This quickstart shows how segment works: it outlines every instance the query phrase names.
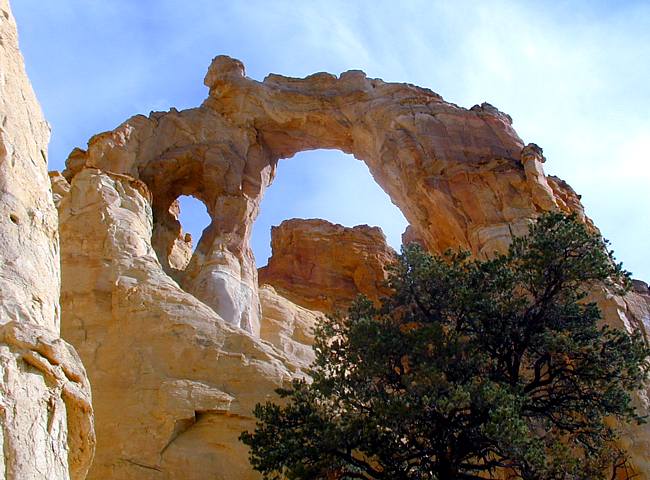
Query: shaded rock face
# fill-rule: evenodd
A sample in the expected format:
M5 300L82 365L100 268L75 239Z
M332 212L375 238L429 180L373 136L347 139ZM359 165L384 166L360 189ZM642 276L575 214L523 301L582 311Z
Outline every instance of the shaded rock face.
M88 478L152 479L187 478L258 479L248 466L244 449L237 439L240 431L252 425L251 410L255 403L272 397L273 389L302 374L310 359L311 330L319 315L303 306L329 311L361 292L379 297L383 259L391 256L378 231L369 228L345 229L320 221L293 221L276 228L277 250L260 276L277 287L260 287L249 240L264 192L274 177L278 160L312 148L336 148L361 159L411 224L405 236L436 253L458 246L484 258L506 248L513 234L524 234L530 222L542 212L556 209L575 213L589 224L576 193L563 181L543 175L544 154L536 144L524 145L512 128L510 117L487 104L463 110L427 89L368 78L356 70L337 76L319 73L300 80L271 74L261 83L246 77L240 61L221 56L214 59L205 79L210 95L199 108L134 116L115 129L90 138L87 150L72 151L63 174L69 185L53 175L59 208L62 249L62 318L64 337L76 346L87 368L93 389L99 451ZM647 300L638 292L621 298L605 291L595 293L608 322L629 331L648 328ZM205 204L211 220L190 259L174 203L180 195L193 195ZM650 472L650 430L631 429L626 439L639 472ZM363 271L347 249L366 256L372 267ZM645 409L646 396L642 391L638 402ZM325 300L312 287L327 291Z
M261 285L259 291L259 296L263 312L260 335L261 339L269 342L281 350L290 361L304 368L308 367L316 357L312 347L314 336L314 328L322 314L299 306L277 293L271 285Z
M94 448L93 416L90 398L90 387L82 364L73 347L60 338L59 292L60 288L57 219L48 178L46 164L49 130L25 72L22 57L18 49L16 26L7 0L0 0L0 446L0 478L16 480L25 479L61 480L70 478L83 479L92 459Z
M272 254L267 265L258 271L260 284L270 284L285 297L301 306L326 313L344 312L357 295L362 294L377 303L390 292L385 283L387 279L386 266L396 260L396 252L386 244L386 239L380 228L364 225L348 228L322 220L314 219L309 220L291 219L271 229L271 240Z

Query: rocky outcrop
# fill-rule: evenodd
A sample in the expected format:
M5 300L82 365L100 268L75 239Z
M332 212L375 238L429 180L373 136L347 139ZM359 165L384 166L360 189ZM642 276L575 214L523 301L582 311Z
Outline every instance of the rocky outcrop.
M58 207L62 198L66 196L69 192L70 186L66 179L59 172L55 171L51 171L49 174L50 181L52 192L52 197L55 205L58 209Z
M168 213L170 214L156 220L163 222L168 219L172 220L172 225L158 225L154 229L154 235L152 239L152 244L161 252L160 259L163 263L163 267L172 277L177 278L190 262L193 250L193 245L191 233L184 233L180 225L180 204L178 200L174 200L170 206Z
M251 230L266 188L274 178L278 161L306 149L331 148L342 150L365 162L373 176L411 223L405 238L416 240L434 253L460 247L484 258L506 248L513 234L525 233L530 222L542 212L556 209L575 213L589 224L576 194L566 183L543 174L544 153L535 144L524 145L512 128L510 117L487 103L468 110L449 103L430 90L368 78L356 70L336 76L321 72L300 80L271 74L261 83L246 77L240 61L222 56L214 59L204 80L210 95L199 108L134 116L115 129L91 138L86 149L71 152L64 175L70 183L69 194L62 188L60 202L63 278L62 303L64 335L77 347L87 367L94 390L99 452L89 478L253 478L236 435L249 424L252 405L272 395L273 388L299 374L309 359L310 328L317 315L295 304L326 310L336 308L368 285L379 295L380 259L366 272L336 242L360 243L356 253L377 252L378 233L349 234L331 226L293 231L300 240L282 252L292 235L281 241L261 279L272 281L279 291L258 286L258 276L250 244ZM186 266L187 249L174 254L184 240L173 202L181 195L193 195L205 204L211 219ZM597 292L607 321L621 328L646 330L648 323L641 300ZM626 439L639 472L649 472L648 430L632 429ZM328 292L325 300L302 286L302 281ZM638 398L645 409L643 391Z
M46 165L49 128L43 116L24 69L22 57L18 49L16 28L7 0L2 0L0 4L0 33L2 40L0 44L0 193L2 244L0 251L2 255L2 302L0 306L0 314L5 323L12 320L25 321L38 325L57 333L59 326L58 303L59 280L58 276L57 223L56 212L52 203Z
M87 367L94 392L94 404L97 429L97 453L88 479L249 479L258 478L250 469L245 448L237 439L241 431L252 427L251 411L254 405L273 394L273 390L300 373L300 366L278 348L225 321L214 310L183 290L164 272L151 243L153 224L150 192L144 183L129 176L85 168L74 177L69 193L60 201L63 333L77 348ZM302 340L308 337L305 321L293 318L277 329L292 330L285 336ZM292 358L305 358L307 347L294 344ZM283 319L281 314L275 316L274 321Z
M270 284L283 296L304 307L326 313L343 312L360 293L379 304L381 298L389 294L386 284L387 276L386 267L396 260L396 252L386 244L386 239L380 228L362 225L349 228L323 220L313 219L308 220L291 219L271 229L271 240L272 254L267 265L258 270L260 284Z
M623 329L631 334L640 332L647 341L649 339L650 325L650 291L645 283L638 280L633 280L631 290L623 296L617 294L608 289L600 289L592 292L590 300L595 301L600 309L603 321L615 328ZM630 453L632 472L638 476L631 477L646 480L650 478L650 424L646 423L641 425L627 425L622 427L621 446ZM650 414L650 384L643 390L636 393L635 403L640 412L645 415Z
M95 445L95 438L89 382L81 362L73 347L46 328L34 324L11 321L0 325L0 371L2 378L0 385L0 418L2 422L0 437L4 446L0 458L0 471L7 480L32 479L84 479L92 461Z
M632 314L635 319L633 323L633 329L646 332L650 331L650 285L643 281L634 278L631 283L631 288L629 293L624 297L627 304L627 308Z
M0 478L15 480L30 479L54 480L83 479L92 459L94 448L93 420L89 384L82 364L74 349L60 338L59 295L60 285L57 219L46 169L49 130L27 77L19 50L15 23L7 0L0 0L0 445Z

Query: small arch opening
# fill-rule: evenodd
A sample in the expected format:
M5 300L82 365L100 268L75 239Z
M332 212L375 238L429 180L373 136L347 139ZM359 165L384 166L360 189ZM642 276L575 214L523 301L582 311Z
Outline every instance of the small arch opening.
M177 198L176 203L179 208L178 219L181 224L183 235L189 234L192 245L192 252L196 249L204 230L210 225L211 221L206 205L200 200L192 196L186 195L182 195Z
M152 244L165 271L178 280L178 274L185 270L201 238L204 229L208 227L211 222L206 206L201 200L189 195L180 195L162 212L154 215L155 220Z

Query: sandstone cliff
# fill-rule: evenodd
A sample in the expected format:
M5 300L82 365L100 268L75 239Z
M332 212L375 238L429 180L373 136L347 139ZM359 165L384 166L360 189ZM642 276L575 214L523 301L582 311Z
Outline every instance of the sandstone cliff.
M62 244L62 316L64 336L79 350L93 384L99 452L88 478L206 478L237 479L256 478L247 465L245 452L236 439L240 430L250 425L252 404L270 397L274 388L296 376L309 361L310 328L318 315L291 302L328 311L358 292L372 284L371 295L380 294L380 257L390 255L380 245L375 251L363 242L349 248L367 255L374 266L364 273L343 253L315 247L318 238L348 239L347 234L317 223L294 229L302 245L283 251L281 240L263 277L278 288L260 287L249 240L264 192L275 176L277 162L305 149L336 148L361 159L411 224L407 237L438 253L449 247L462 247L481 257L505 249L512 235L525 232L533 217L552 209L575 212L588 224L577 195L566 183L543 174L543 152L536 144L524 145L512 128L510 117L488 104L466 109L450 104L428 89L367 78L362 72L352 71L336 76L320 72L300 80L271 74L261 83L246 77L240 61L221 56L214 59L205 80L210 95L199 108L134 116L114 130L91 137L86 150L73 150L64 173L70 189L57 176ZM192 195L205 203L211 220L186 267L183 253L173 253L184 238L173 204L180 195ZM637 292L621 298L604 291L594 293L611 324L629 331L648 328L647 296ZM642 479L650 469L650 429L633 427L625 438ZM303 281L327 290L332 302L299 285ZM647 394L639 394L640 405L647 409ZM289 272L301 279L282 283ZM302 267L307 261L314 265L307 273Z
M94 452L94 438L90 388L83 366L73 347L60 338L59 292L60 288L57 218L46 169L49 130L27 77L19 50L15 23L7 0L0 0L0 445L0 478L15 480L31 479L54 480L84 479Z
M182 289L164 272L151 243L153 224L150 193L145 183L128 176L85 167L74 177L68 193L59 203L61 239L63 335L75 345L86 364L93 389L97 436L97 453L88 477L94 479L157 479L256 478L248 465L246 451L237 439L241 431L251 427L251 411L256 402L264 401L277 388L297 374L310 360L308 348L293 341L294 310L290 307L273 315L286 331L284 336L267 333L270 341L278 340L278 348L227 322L212 309Z

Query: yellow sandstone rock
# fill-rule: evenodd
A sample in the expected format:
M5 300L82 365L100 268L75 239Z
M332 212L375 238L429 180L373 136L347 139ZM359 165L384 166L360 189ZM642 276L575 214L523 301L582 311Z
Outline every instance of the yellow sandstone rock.
M410 222L404 238L417 241L434 253L460 247L484 258L507 248L512 235L525 233L530 222L542 212L556 209L575 213L594 228L572 189L562 180L544 175L542 150L534 144L524 145L513 129L510 117L487 103L467 109L448 103L428 89L367 78L362 71L349 71L337 76L321 72L302 79L270 75L261 83L245 76L243 63L221 55L213 60L205 79L210 95L199 108L134 116L115 129L90 138L87 149L72 151L63 174L71 184L69 193L58 187L62 246L62 304L64 336L77 347L89 373L93 390L99 450L89 478L218 478L226 480L256 478L247 465L246 452L237 441L238 432L250 426L252 405L273 396L273 389L300 375L310 359L311 328L319 314L302 307L329 312L361 292L376 300L382 292L383 263L392 256L379 232L368 227L345 229L320 221L289 221L274 232L274 256L259 276L277 288L258 287L258 275L250 245L251 232L264 192L275 176L278 161L307 149L337 148L365 162L373 176ZM648 297L636 292L620 298L608 292L594 292L609 324L648 335ZM182 195L193 195L205 204L211 220L190 259L174 202ZM632 426L624 439L641 478L650 478L650 431ZM646 392L641 392L638 403L645 409Z
M251 411L255 403L271 397L274 390L301 373L301 365L285 356L280 349L225 321L212 309L184 290L164 272L151 243L153 224L150 193L145 184L126 175L85 168L74 177L69 194L60 201L63 334L78 350L87 367L93 389L98 451L88 479L248 479L257 478L248 465L246 449L237 439L241 431L252 427ZM295 353L296 359L307 355Z

